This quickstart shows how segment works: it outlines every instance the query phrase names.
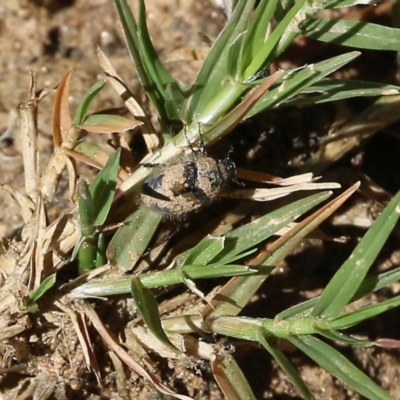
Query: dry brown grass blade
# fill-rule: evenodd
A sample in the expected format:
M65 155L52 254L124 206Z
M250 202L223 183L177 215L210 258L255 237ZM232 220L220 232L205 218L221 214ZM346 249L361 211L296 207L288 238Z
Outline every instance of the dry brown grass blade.
M12 254L12 259L14 262L14 267L12 272L1 285L0 292L0 341L11 338L31 328L31 322L29 317L20 309L21 301L29 293L25 284L29 277L29 272L26 267L26 266L19 263L18 250L15 254L9 253L9 258Z
M256 171L247 170L242 168L237 168L237 178L241 180L254 181L254 182L265 183L269 183L278 184L282 179L283 178L269 174Z
M239 179L256 182L262 183L266 183L275 185L280 186L289 186L302 183L306 183L311 182L319 178L314 177L312 173L306 173L298 175L291 176L287 178L283 178L273 175L256 171L253 171L240 168L237 168L237 178Z
M34 226L34 230L32 232L34 236L33 239L35 244L33 253L34 259L31 263L32 267L31 272L31 278L29 283L29 287L34 290L39 287L43 279L51 274L53 270L49 270L49 265L45 261L46 254L43 250L43 243L46 229L47 225L47 219L45 207L42 196L38 196L37 206L33 215L32 222Z
M100 150L96 155L96 157L88 156L80 152L73 150L68 149L64 149L64 153L70 157L72 157L76 160L81 162L87 165L89 165L99 170L103 169L107 162L109 158L108 154ZM124 169L120 168L118 174L120 180L124 181L129 175Z
M31 220L35 205L31 199L31 198L22 194L17 190L13 188L8 185L1 185L0 188L9 194L17 207L23 219L26 224L30 222Z
M130 120L126 119L123 124L115 125L107 125L103 124L95 125L74 125L75 128L81 129L92 133L99 134L107 134L120 133L135 129L137 127L143 125L143 121L134 120Z
M69 95L70 79L71 81L72 70L70 69L63 77L59 83L56 94L53 111L53 142L56 147L60 147L67 142L67 136L71 130L72 124L70 116L69 106L68 101Z
M41 182L41 191L44 198L49 201L53 199L59 180L64 169L67 167L69 175L69 188L71 201L73 199L76 191L77 172L77 168L75 160L66 156L64 149L70 149L74 147L79 138L79 134L73 130L69 110L68 100L69 96L69 88L72 70L69 70L61 80L57 88L53 111L53 142L55 147L51 158Z
M117 357L113 351L109 351L108 354L111 360L114 367L115 373L115 382L117 390L118 395L122 398L129 398L128 391L126 383L127 381L127 377L125 371L124 366L120 359Z
M125 102L126 106L136 120L143 121L144 125L142 128L143 137L149 152L152 152L160 146L161 142L156 133L156 131L150 120L146 115L141 107L117 73L109 60L99 47L97 47L97 53L100 65L107 77L107 78L116 91Z
M233 198L244 199L249 199L255 201L261 201L261 202L273 200L290 194L291 193L301 191L317 190L336 189L342 187L336 183L325 182L321 183L312 183L306 183L298 184L290 186L277 188L255 189L239 189L229 193L229 197Z
M24 236L26 236L25 246L19 257L18 264L24 266L29 272L29 281L28 286L29 290L33 290L40 285L42 278L42 271L43 265L40 258L44 256L41 252L41 247L43 235L46 228L46 213L43 200L39 195L35 209L30 222L24 227Z
M13 390L8 391L4 393L4 396L0 397L1 400L25 400L29 399L40 400L45 400L54 398L54 393L59 382L58 377L54 374L50 374L47 372L42 371L36 376L34 378L28 379L22 384Z
M218 385L224 394L227 400L240 400L244 399L255 400L254 396L251 392L250 388L248 388L249 392L243 394L243 387L247 382L244 377L232 354L226 353L215 359L211 364L213 375ZM241 376L237 376L238 373ZM231 378L237 378L236 380Z
M34 73L31 73L31 78L29 90L29 99L26 103L22 103L19 105L19 109L21 117L21 123L20 140L22 144L22 153L24 169L25 185L25 189L28 196L35 202L37 198L39 185L39 171L38 148L38 144L37 140L38 136L37 119L37 111L39 99L36 95L36 77Z
M31 328L32 324L28 315L24 315L17 319L13 321L15 323L10 323L10 318L6 318L0 317L0 341L6 340L16 336L25 331Z
M99 386L102 386L101 382L101 378L100 371L88 331L84 316L84 314L74 312L71 308L57 300L56 305L68 315L71 320L73 325L83 352L85 358L86 364L94 373L98 382Z
M72 214L65 214L60 217L50 225L47 228L43 236L42 245L42 250L44 255L51 253L51 257L45 257L46 263L51 263L46 265L47 276L55 272L68 262L70 261L68 255L75 245L78 239L80 233L78 220L73 218Z
M172 391L166 386L153 374L147 371L133 359L130 356L121 346L117 344L111 336L94 310L87 301L80 302L83 311L105 342L116 354L123 362L139 375L150 381L161 393L183 400L193 400L192 398L184 395L180 395Z

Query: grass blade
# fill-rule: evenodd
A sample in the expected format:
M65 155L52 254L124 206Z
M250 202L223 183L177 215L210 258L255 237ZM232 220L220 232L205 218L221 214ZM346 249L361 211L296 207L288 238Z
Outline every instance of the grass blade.
M361 298L370 293L375 292L395 282L400 280L400 268L390 271L365 279L359 288L350 301L351 302L355 301ZM311 311L319 300L320 296L309 300L308 300L292 307L278 314L277 317L279 319L286 319L291 318L296 316L301 317L305 317L310 315Z
M182 352L173 345L163 330L158 310L158 304L153 294L143 286L139 278L133 277L131 280L131 292L136 304L138 310L146 325L156 338L160 340L163 344L176 353L179 354Z
M107 252L108 259L111 264L122 268L126 270L132 269L136 263L146 250L161 220L161 215L150 211L143 207L139 207L124 221L124 225L120 227L112 239L108 247Z
M314 400L315 398L297 371L292 364L287 358L280 350L273 346L260 334L259 341L263 346L273 357L283 370L288 376L299 391L305 400L306 399Z
M295 337L290 337L289 340L297 347L311 358L317 363L359 393L369 399L374 400L392 400L391 396L356 367L339 352L329 345L314 337L309 335Z
M326 42L338 44L346 46L365 49L382 50L400 51L400 29L391 28L380 25L353 20L339 19L340 20L323 19L308 20L301 25L301 30L304 35L314 39Z
M353 251L352 254L337 272L326 287L320 297L312 312L312 316L328 316L337 317L345 306L348 304L360 286L368 271L390 234L398 219L400 210L400 191L392 200L368 231L362 240Z
M240 368L231 354L225 352L223 355L215 358L211 365L213 374L219 386L228 400L256 400L252 391L245 377Z
M89 188L93 200L95 215L95 225L103 225L109 213L115 194L120 158L120 150L116 150L110 157L105 166L98 174L92 183Z
M78 107L73 122L74 125L79 125L83 124L89 108L94 100L100 92L104 87L106 83L105 79L94 84L85 94L81 102Z

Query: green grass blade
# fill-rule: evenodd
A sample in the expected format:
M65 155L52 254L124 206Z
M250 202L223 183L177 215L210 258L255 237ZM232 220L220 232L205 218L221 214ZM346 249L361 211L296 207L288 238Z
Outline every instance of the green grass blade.
M153 82L157 85L157 90L162 96L162 100L164 100L164 94L167 84L176 84L176 80L171 75L161 62L157 54L151 41L146 22L146 10L144 0L139 0L138 25L138 36L139 50L142 57L142 61L146 70L147 74L151 77ZM147 93L147 88L145 88Z
M161 215L150 211L143 207L139 207L124 221L124 225L120 227L112 239L108 247L107 252L108 259L111 264L122 268L126 270L132 269L136 263L146 250L156 231L161 220Z
M249 251L252 253L255 246L273 235L288 224L301 215L325 200L330 196L330 192L322 192L297 201L272 212L232 231L225 235L223 245L217 252L213 253L213 258L209 260L216 264L223 264L230 263L244 256ZM199 247L192 257L195 259L201 252L205 250L203 243L211 243L218 238L207 238L200 242ZM177 257L176 262L179 266L188 263L187 259L188 253L194 251L197 247L184 253Z
M185 96L183 92L177 83L171 83L166 85L165 90L164 96L165 100L165 109L169 119L174 122L182 122L184 116L182 116L182 110L183 104L185 100Z
M310 335L305 336L291 337L288 339L297 347L316 362L319 365L341 380L355 391L369 399L374 400L392 400L391 396L355 366L339 352L329 345Z
M227 352L225 352L214 359L211 364L213 374L217 382L227 399L232 400L256 400L252 391L244 375L233 356Z
M336 318L332 322L332 327L336 329L345 329L361 322L375 317L383 313L400 305L400 296L396 296L392 298L378 303L363 307L358 310L345 314Z
M164 108L164 97L165 85L175 83L174 79L165 68L159 59L151 42L148 32L145 19L145 8L142 0L139 3L139 23L137 24L127 3L126 0L114 0L115 5L120 19L127 44L131 57L135 63L139 78L141 82L158 113L161 121L168 121L166 112Z
M267 340L260 334L259 341L268 352L272 355L275 360L286 374L291 380L305 400L306 398L311 400L315 399L310 390L305 383L297 371L292 364L288 359L280 350L273 346L269 344Z
M100 91L102 90L106 83L106 80L102 80L93 85L85 94L81 102L78 107L73 122L74 125L79 125L83 124L84 120L91 105L94 100Z
M102 297L130 293L131 289L131 277L121 277L93 280L81 285L70 292L68 296L71 298ZM192 280L199 279L219 278L263 273L263 267L254 269L241 265L211 265L207 266L201 265L186 265L183 270L187 278ZM156 288L174 285L182 283L182 270L175 267L175 269L161 271L141 274L140 279L143 285L147 288Z
M95 221L96 219L96 212L94 202L88 185L85 180L81 179L78 183L77 188L79 197L78 198L79 205L80 227L81 233L83 237L92 236L96 231Z
M400 268L396 268L395 270L390 271L365 279L359 288L350 301L351 302L355 301L365 296L370 293L375 292L395 282L400 280ZM277 318L282 320L295 317L305 317L309 316L316 303L317 303L320 297L318 297L311 299L296 305L278 314Z
M339 8L355 6L360 5L374 5L373 1L369 0L340 0L338 1L336 0L332 2L328 2L326 9L327 8Z
M311 38L322 41L352 47L366 49L400 51L400 29L391 28L380 25L353 20L339 19L337 20L325 19L306 20L301 26L301 30L304 35Z
M344 333L333 330L325 330L317 329L318 333L322 336L333 341L335 341L339 343L344 343L348 345L360 347L367 347L371 346L371 342L369 341L356 339L356 338L346 335Z
M324 290L319 299L312 312L312 316L324 316L337 317L345 306L347 305L357 291L368 271L391 232L398 219L400 210L400 191L384 210L354 250L352 254L336 273Z
M267 40L259 50L256 56L251 60L251 64L247 66L243 74L244 80L253 78L266 63L270 62L283 52L284 49L292 42L299 32L297 29L293 34L286 42L286 47L280 47L279 54L273 51L280 40L296 15L300 12L308 0L299 0L294 5L286 14L284 17L275 28Z
M92 183L89 188L93 201L95 213L95 225L103 225L109 213L114 198L118 173L120 158L120 150L116 150L110 157L105 166L98 174Z
M24 300L23 305L21 308L29 312L35 312L39 310L37 303L42 296L49 290L53 287L56 281L56 274L54 273L43 280L39 287L31 292Z
M254 0L239 0L229 20L211 48L193 85L191 96L186 105L184 113L186 123L191 124L203 110L204 106L212 102L215 97L220 91L223 83L226 82L228 66L228 59L230 47L241 33L245 31L254 6Z
M96 214L95 205L87 183L85 180L81 179L78 183L77 190L78 188L78 194L80 223L81 239L77 244L75 251L78 250L78 267L80 276L93 269L96 268L97 248L97 241L96 236L97 230L95 222Z
M242 56L244 48L245 40L245 32L243 32L237 36L235 41L231 45L229 48L227 60L227 65L226 76L229 77L235 81L240 81L241 77L240 72L241 72L237 65L242 65Z
M182 264L188 264L207 265L224 249L225 237L213 237L209 235L204 238L192 249L190 251L187 257ZM184 259L180 258L180 265Z
M329 192L321 192L296 201L290 204L272 212L262 217L232 231L225 235L225 247L213 261L223 263L229 259L255 246L261 242L275 234L279 230L286 226L295 219L328 198L332 194Z
M104 133L124 132L128 130L133 129L140 124L140 122L124 117L118 115L104 114L94 114L86 117L82 125L78 126L90 132L95 132L103 130Z
M375 82L339 80L333 79L321 79L320 81L300 91L303 94L310 94L313 96L290 100L284 104L287 106L298 106L312 104L319 104L329 102L337 101L350 98L359 97L366 97L388 95L396 95L400 93L400 87Z
M271 213L265 216L264 226L257 227L259 220L254 221L250 224L235 230L226 235L226 243L225 247L226 255L222 252L221 259L217 258L218 262L224 262L224 257L229 257L236 254L236 246L248 248L252 244L247 242L247 237L251 240L253 244L265 239L280 229L281 223L285 226L296 218L325 200L330 196L330 192L322 192L297 201ZM277 249L272 256L263 262L263 265L267 267L264 275L249 277L237 277L229 282L224 288L223 293L219 293L226 299L230 301L221 301L216 304L214 309L210 311L210 316L229 315L237 315L248 302L268 276L272 269L275 267L277 260L280 260L291 251L292 247L288 246L282 249ZM310 232L305 228L303 231L287 242L293 243L293 247L297 245L299 240ZM268 227L269 217L274 223L272 227ZM310 230L315 229L310 224ZM232 244L229 243L229 239L233 240ZM255 226L251 227L254 222Z
M104 233L100 232L98 236L97 245L96 268L106 264L107 263L106 248L106 244L105 237Z
M153 334L158 339L167 347L176 353L181 355L181 351L172 344L162 327L158 307L157 301L151 291L145 288L142 284L139 278L135 277L131 279L131 292L136 304L138 311L146 325Z
M294 70L288 71L281 77L282 83L265 94L257 103L246 116L246 118L250 118L260 112L278 105L284 106L285 103L312 85L315 84L351 61L361 54L358 52L351 52L328 59L318 63L309 65L299 70Z
M276 8L277 0L262 0L255 11L246 33L243 49L243 54L241 60L241 69L240 67L241 74L244 73L245 68L251 64L253 60L262 49L268 37L268 30L271 19Z

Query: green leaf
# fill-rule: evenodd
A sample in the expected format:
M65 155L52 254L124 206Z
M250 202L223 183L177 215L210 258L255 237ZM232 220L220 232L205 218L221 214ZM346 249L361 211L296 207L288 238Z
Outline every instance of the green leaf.
M111 155L104 168L99 173L91 184L89 189L92 197L95 211L95 225L101 225L105 222L111 207L114 198L117 180L120 158L120 150L118 150Z
M79 207L80 223L80 230L83 237L90 236L94 234L96 230L95 222L96 218L96 212L94 202L86 180L80 179L77 186Z
M162 327L158 309L158 304L152 292L143 286L139 278L133 277L131 280L131 291L138 310L146 325L153 334L158 339L167 347L176 353L181 355L181 351L172 344Z
M80 276L93 269L97 267L96 262L98 250L97 247L97 241L96 234L97 230L95 222L96 214L95 205L86 180L80 179L77 186L78 192L80 223L81 238L75 246L72 257L75 257L77 250L78 252L78 267Z
M169 119L174 122L177 121L182 122L182 107L185 100L185 96L177 83L173 83L167 85L165 89L165 109Z
M275 106L285 106L287 102L295 96L302 92L312 85L320 81L325 77L329 75L348 63L360 55L360 52L350 52L339 56L328 59L318 63L309 65L299 69L291 70L286 71L284 75L281 78L282 83L269 91L262 97L246 116L246 118L249 118L264 110L273 108Z
M113 295L126 294L130 292L131 281L131 277L122 276L124 277L105 278L98 280L92 280L72 290L69 294L69 298L104 297ZM185 265L184 272L187 278L191 280L228 277L240 275L251 275L258 274L263 272L263 267L254 269L241 265ZM182 270L176 268L173 269L141 274L140 277L141 283L147 288L156 288L174 285L182 283Z
M400 268L390 271L365 279L359 288L350 301L350 303L355 301L365 296L370 293L375 292L395 282L400 280ZM277 315L276 318L284 320L289 318L298 317L305 317L309 316L316 303L317 303L320 297L318 297L311 299L296 305L290 308L285 310Z
M205 105L212 103L217 94L221 91L223 85L226 81L227 77L228 63L230 47L239 35L246 30L249 19L253 11L254 0L239 0L229 20L211 48L192 87L191 95L186 103L184 112L185 120L189 125L196 120L199 114L204 112Z
M100 91L102 90L106 83L106 80L102 80L93 85L85 94L84 97L79 105L74 118L73 123L74 125L78 125L82 124L91 105L94 100Z
M295 337L290 337L289 340L297 347L316 362L319 365L341 380L355 391L369 399L374 400L392 400L391 396L362 372L340 353L329 345L314 337L309 335Z
M161 220L161 215L151 211L143 207L139 207L124 221L124 225L120 227L112 239L108 247L107 252L108 259L111 264L122 268L126 270L132 269L136 263L146 250Z
M117 133L125 132L128 130L133 129L142 124L142 122L128 118L117 115L103 114L94 114L86 117L82 125L77 125L79 128L84 129L90 132L101 133L110 133L119 132Z
M297 388L304 399L315 399L310 390L305 383L297 371L292 364L284 354L278 349L270 344L260 332L259 339L260 344L272 355L275 360Z
M319 104L329 102L337 101L350 98L361 97L391 95L398 95L400 92L400 87L396 86L373 82L340 80L332 79L322 79L317 83L306 88L301 91L302 94L312 94L312 96L293 99L288 101L283 105L288 106L296 106L312 104Z
M274 12L276 8L277 0L262 0L256 9L246 32L245 41L243 47L243 54L241 59L237 59L241 64L240 72L243 74L246 68L251 64L253 60L262 49L266 41L267 41L270 27L269 25Z
M30 293L24 301L23 309L29 312L34 312L38 311L37 301L49 290L54 286L56 279L56 274L52 274L43 280L39 287Z
M340 20L322 19L309 19L300 24L301 32L306 36L321 41L338 44L345 46L367 49L400 51L400 29L391 28L380 25L353 20L339 19Z
M399 217L400 191L384 210L346 261L337 272L326 287L320 297L312 312L312 316L324 316L337 317L345 306L347 305L357 291L365 277L368 271L391 232Z
M207 265L224 249L225 237L213 237L210 235L208 235L199 242L195 247L191 249L186 257L181 256L177 258L177 263L183 265L188 264Z
M211 365L213 374L217 382L227 399L236 399L256 400L252 391L244 375L234 357L229 352L224 352L213 359Z
M289 9L285 15L275 28L263 45L249 64L242 75L245 80L253 78L266 63L271 62L279 55L282 53L285 47L281 47L278 54L275 50L274 52L276 46L283 36L285 31L292 31L288 27L294 18L306 4L307 0L298 0L291 9ZM286 47L290 44L298 33L298 29L296 28L292 37L286 42Z
M164 93L166 85L174 83L174 79L165 68L159 59L157 54L153 46L147 29L146 20L145 8L143 0L139 0L139 22L137 24L127 3L126 0L115 0L114 3L119 15L130 54L135 63L140 80L158 113L162 124L168 120L164 104L165 104Z
M383 313L400 305L400 296L396 296L392 298L384 301L361 308L355 311L350 312L336 318L332 322L332 327L336 329L344 329L352 326L361 322L365 320L371 319Z

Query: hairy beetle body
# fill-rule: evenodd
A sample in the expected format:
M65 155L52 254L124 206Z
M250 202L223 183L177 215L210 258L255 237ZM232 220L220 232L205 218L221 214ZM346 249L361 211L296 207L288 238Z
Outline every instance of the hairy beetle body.
M224 159L216 160L210 157L196 154L194 160L172 164L150 175L144 182L141 195L142 202L148 207L156 211L173 218L184 219L189 214L199 211L203 207L207 206L220 197L223 191L232 184L236 176L236 168L233 160L228 157Z

